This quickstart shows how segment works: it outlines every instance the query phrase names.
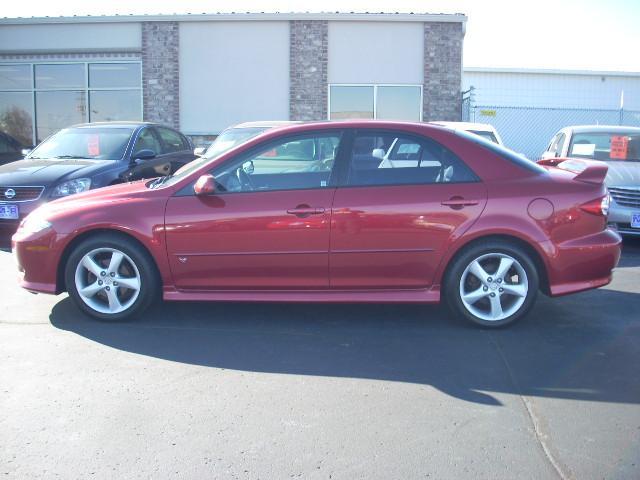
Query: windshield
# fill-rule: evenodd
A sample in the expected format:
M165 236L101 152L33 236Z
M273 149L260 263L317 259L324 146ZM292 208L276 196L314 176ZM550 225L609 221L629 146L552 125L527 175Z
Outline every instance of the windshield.
M236 146L250 139L267 130L267 127L257 127L253 128L233 128L223 131L207 149L204 154L203 157L210 159L214 158Z
M493 133L489 131L469 130L469 132L479 136L496 144L500 144L499 143L496 137Z
M633 133L594 132L590 133L574 133L569 147L568 156L606 161L640 161L640 132Z
M103 128L98 127L88 128L66 128L47 139L32 151L27 159L70 159L74 158L108 160L117 160L122 159L133 131L131 128Z

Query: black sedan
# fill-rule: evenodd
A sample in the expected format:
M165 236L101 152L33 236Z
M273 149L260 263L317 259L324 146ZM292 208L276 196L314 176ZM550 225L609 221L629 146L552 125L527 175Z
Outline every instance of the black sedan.
M0 246L7 246L21 219L42 203L83 191L124 182L167 175L194 159L193 148L189 140L178 131L161 125L139 122L109 122L78 125L64 129L48 138L33 150L25 159L0 166Z

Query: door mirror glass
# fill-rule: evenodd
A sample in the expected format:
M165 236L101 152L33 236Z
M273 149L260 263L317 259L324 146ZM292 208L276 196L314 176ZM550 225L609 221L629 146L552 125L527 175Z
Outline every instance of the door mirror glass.
M156 153L153 150L149 149L142 149L135 153L132 157L135 160L147 160L152 159L156 157Z
M215 179L213 175L209 174L204 175L200 176L194 185L194 191L195 195L199 196L210 195L215 193Z
M206 151L206 147L198 147L194 149L194 155L198 156L202 156L205 152Z

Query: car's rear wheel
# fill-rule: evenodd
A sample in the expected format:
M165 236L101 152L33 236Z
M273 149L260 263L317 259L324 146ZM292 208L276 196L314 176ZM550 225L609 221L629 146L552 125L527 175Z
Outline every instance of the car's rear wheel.
M446 277L444 293L449 306L455 314L477 325L490 328L503 327L513 323L525 316L533 305L538 292L539 278L535 263L528 253L517 245L498 240L475 244L466 249L453 260Z
M156 297L158 281L154 266L147 252L135 242L126 237L113 234L102 234L83 241L71 253L66 264L65 279L69 295L79 308L93 317L101 320L116 321L131 319L145 310Z

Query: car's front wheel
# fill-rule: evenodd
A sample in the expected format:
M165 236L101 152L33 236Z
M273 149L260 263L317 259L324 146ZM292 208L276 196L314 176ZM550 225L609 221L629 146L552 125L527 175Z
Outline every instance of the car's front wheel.
M514 244L498 240L472 245L455 258L448 271L444 293L448 304L453 312L477 325L490 328L501 327L511 324L525 316L533 305L539 286L539 276L534 262L531 257L525 250Z
M115 321L130 319L144 311L153 301L157 293L157 274L147 252L135 242L126 237L114 234L101 234L81 242L70 254L65 268L65 279L69 295L79 308L88 314L100 320Z

